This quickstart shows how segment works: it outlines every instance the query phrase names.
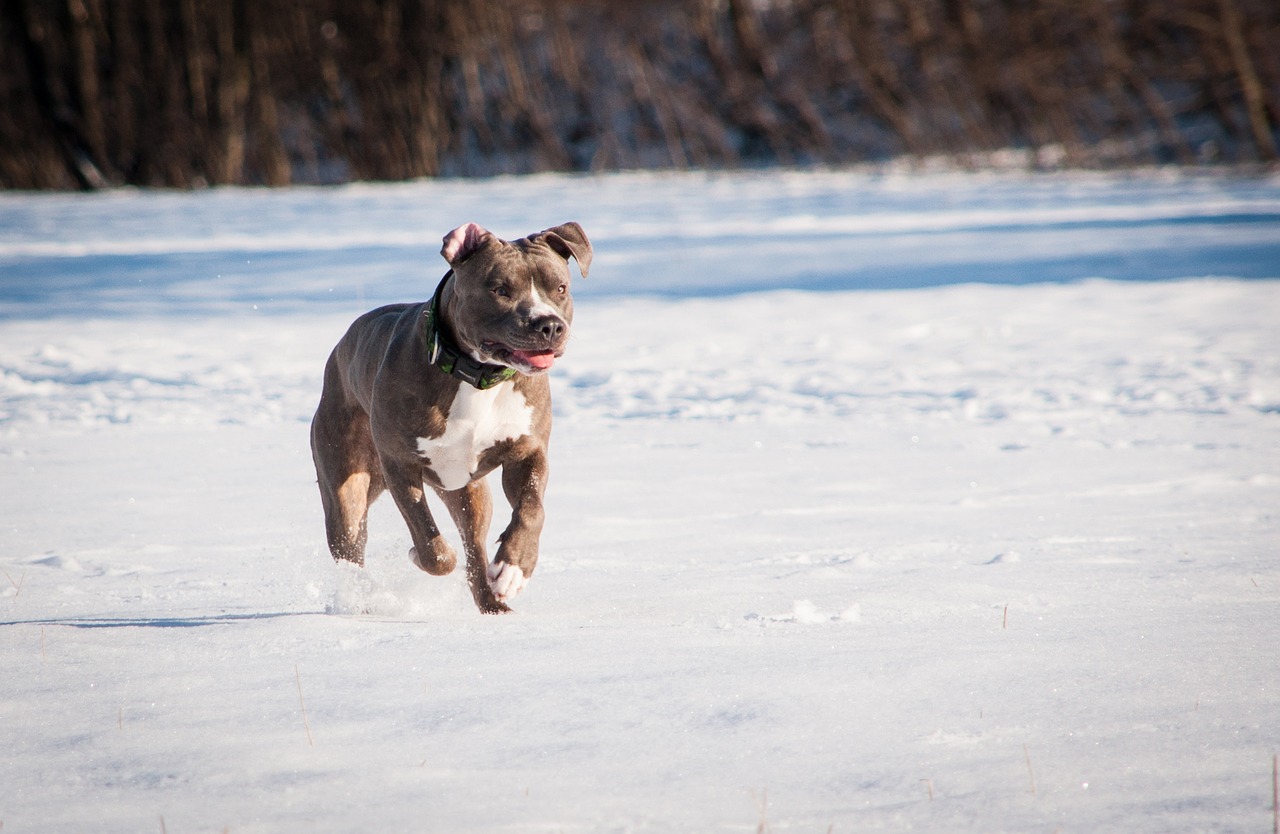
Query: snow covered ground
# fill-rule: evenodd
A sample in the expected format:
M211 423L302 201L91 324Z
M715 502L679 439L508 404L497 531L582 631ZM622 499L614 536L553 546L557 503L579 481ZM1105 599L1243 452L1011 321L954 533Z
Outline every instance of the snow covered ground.
M1271 831L1273 760L1280 737L1280 181L1148 172L1130 176L857 172L544 177L275 191L0 196L0 824L5 832L1072 832ZM433 579L407 564L408 534L388 499L374 507L368 569L336 567L326 553L306 434L325 357L353 316L384 301L425 299L443 271L439 237L468 219L513 238L574 218L597 247L590 279L578 282L574 345L552 374L557 413L543 560L512 616L476 614L460 575Z

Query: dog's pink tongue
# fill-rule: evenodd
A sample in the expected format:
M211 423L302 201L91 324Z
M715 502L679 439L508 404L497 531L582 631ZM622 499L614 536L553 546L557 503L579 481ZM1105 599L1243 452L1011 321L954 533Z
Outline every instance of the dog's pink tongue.
M541 370L545 370L549 368L554 364L555 358L553 351L532 352L518 351L513 351L513 355L517 358L528 363L532 366Z

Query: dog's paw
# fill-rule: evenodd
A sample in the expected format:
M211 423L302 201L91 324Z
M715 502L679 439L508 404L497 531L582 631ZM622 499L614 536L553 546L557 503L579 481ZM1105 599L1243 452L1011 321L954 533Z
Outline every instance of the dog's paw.
M496 562L489 565L487 569L487 575L489 586L498 602L504 602L512 599L520 593L526 585L528 580L523 572L518 566L504 562Z
M440 537L436 537L432 542L432 548L425 558L419 552L416 547L411 547L408 554L411 562L420 569L430 574L440 576L449 574L456 565L456 555L452 547Z

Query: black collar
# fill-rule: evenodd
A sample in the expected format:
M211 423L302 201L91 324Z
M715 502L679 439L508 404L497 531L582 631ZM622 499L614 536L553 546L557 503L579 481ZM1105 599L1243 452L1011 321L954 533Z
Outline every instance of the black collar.
M481 390L486 390L511 379L518 373L516 369L505 365L482 363L462 351L439 328L441 299L444 287L454 273L450 269L438 284L426 315L426 335L429 362L444 372Z

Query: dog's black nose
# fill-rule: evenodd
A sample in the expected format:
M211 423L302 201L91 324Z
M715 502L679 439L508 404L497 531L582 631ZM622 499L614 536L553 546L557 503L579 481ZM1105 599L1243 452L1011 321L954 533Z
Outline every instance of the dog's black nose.
M554 342L562 338L566 329L566 323L557 316L543 316L530 321L530 328L549 342Z

